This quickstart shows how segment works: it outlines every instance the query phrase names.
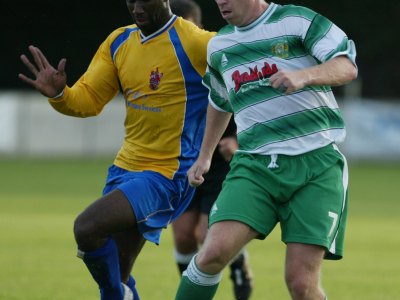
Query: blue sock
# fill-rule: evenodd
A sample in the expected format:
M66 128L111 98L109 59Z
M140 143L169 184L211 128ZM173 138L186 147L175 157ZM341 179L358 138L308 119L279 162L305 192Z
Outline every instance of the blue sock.
M81 257L89 270L93 278L99 286L101 294L101 300L122 300L124 296L124 291L121 283L118 252L117 246L114 240L110 238L105 245L93 251L87 252L78 251L78 256Z
M136 282L132 275L131 274L127 283L127 285L132 291L134 295L134 296L133 300L140 300L140 298L137 291L135 286L136 284Z

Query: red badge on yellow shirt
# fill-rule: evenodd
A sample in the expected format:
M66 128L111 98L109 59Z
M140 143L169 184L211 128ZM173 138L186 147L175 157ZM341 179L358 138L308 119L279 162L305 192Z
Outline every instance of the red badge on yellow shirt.
M150 78L150 88L153 90L157 90L159 86L161 80L163 76L163 73L160 73L158 70L158 66L155 71L151 71Z

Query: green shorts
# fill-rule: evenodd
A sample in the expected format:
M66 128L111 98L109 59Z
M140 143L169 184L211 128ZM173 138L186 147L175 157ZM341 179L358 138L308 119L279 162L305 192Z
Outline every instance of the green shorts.
M271 232L279 221L282 233L282 242L287 243L292 242L319 245L327 248L325 259L340 259L343 255L344 234L346 225L348 173L346 160L335 145L331 145L297 156L277 155L277 168L267 168L271 162L271 156L249 154L237 152L231 163L231 169L224 183L222 191L219 196L210 213L210 226L214 223L225 220L235 220L245 223L261 234L258 239L263 239Z

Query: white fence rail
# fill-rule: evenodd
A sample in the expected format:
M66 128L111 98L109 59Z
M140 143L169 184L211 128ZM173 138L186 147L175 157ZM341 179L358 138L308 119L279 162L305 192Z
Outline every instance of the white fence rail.
M121 145L124 137L124 129L123 124L125 116L124 100L118 97L110 102L99 116L86 118L76 118L63 115L55 111L48 103L47 99L37 93L17 92L2 92L0 96L0 155L47 156L77 156L84 155L95 156L115 154Z
M0 95L0 156L48 157L61 156L94 156L115 155L121 145L124 134L123 124L125 116L124 101L120 96L110 102L99 116L83 119L64 116L54 111L50 106L45 98L34 92L2 91ZM347 137L345 143L340 146L349 159L400 161L400 102L354 98L341 102L341 105L347 128Z

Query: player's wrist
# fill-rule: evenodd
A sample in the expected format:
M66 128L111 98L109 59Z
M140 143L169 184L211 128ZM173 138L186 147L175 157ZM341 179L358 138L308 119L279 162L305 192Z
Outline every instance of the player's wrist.
M53 97L50 98L54 99L58 99L61 98L64 94L64 87L63 89L60 93Z
M200 161L206 163L210 163L212 159L212 153L211 155L207 153L200 153L199 158L198 156L198 161Z

